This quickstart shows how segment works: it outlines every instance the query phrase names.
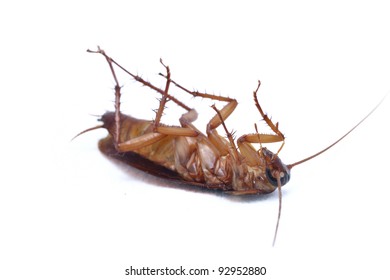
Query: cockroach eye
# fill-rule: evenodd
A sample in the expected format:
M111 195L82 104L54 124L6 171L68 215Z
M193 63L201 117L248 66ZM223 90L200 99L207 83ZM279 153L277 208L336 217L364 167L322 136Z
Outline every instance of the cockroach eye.
M278 183L277 182L277 178L273 176L272 172L270 168L266 168L266 176L268 180L273 186L277 187ZM289 170L286 169L285 171L280 173L281 174L280 179L282 187L283 186L289 182L290 178L290 174Z

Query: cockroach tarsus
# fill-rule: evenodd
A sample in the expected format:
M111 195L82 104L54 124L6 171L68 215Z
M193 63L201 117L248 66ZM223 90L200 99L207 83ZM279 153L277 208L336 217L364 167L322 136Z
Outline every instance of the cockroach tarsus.
M274 123L264 112L258 100L257 95L261 84L259 80L253 93L254 103L262 118L274 134L259 133L255 124L255 133L242 135L235 141L233 134L226 127L225 121L233 112L238 104L237 99L189 90L172 80L170 68L160 60L167 74L159 74L165 78L165 88L161 89L138 76L131 73L106 54L100 47L95 51L86 51L103 55L108 63L115 82L115 111L103 114L99 120L103 124L81 131L76 137L86 132L100 128L105 128L109 133L107 137L99 141L99 149L105 154L120 160L129 165L158 177L178 182L210 189L221 190L234 195L247 195L268 194L278 189L279 207L273 242L275 244L281 214L282 200L281 188L290 180L290 173L292 168L323 153L338 143L363 122L378 107L380 103L349 131L336 141L321 151L304 159L288 165L284 164L278 156L285 142L285 137L279 129L278 123ZM120 109L121 88L115 72L114 65L143 85L159 93L161 97L154 120L142 120L123 114ZM226 103L220 110L215 105L211 106L215 113L214 117L207 123L205 135L192 124L197 118L196 110L187 106L169 93L169 89L172 84L192 96L205 98ZM160 123L166 103L172 101L185 110L179 120L181 126L168 126ZM279 150L275 153L262 146L262 144L281 142ZM219 135L216 129L221 125L227 137ZM252 146L256 143L261 145L259 150Z

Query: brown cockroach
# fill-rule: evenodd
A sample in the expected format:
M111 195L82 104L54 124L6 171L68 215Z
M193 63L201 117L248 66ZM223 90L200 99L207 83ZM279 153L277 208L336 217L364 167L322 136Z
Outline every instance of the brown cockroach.
M290 172L293 167L320 155L335 145L348 135L358 126L378 107L380 103L349 131L336 141L324 149L313 155L291 164L284 164L278 155L284 144L285 138L278 127L278 123L274 123L263 111L258 101L257 94L261 83L259 82L253 94L255 105L262 118L274 134L267 134L259 133L255 124L255 133L240 136L235 143L233 136L226 127L225 121L235 109L238 104L236 99L188 90L171 79L170 69L160 60L167 74L161 74L166 80L165 88L161 89L140 77L129 72L98 47L97 51L86 51L103 55L107 61L115 81L115 111L103 114L99 120L104 124L81 131L76 137L86 132L100 128L105 128L109 133L107 137L99 141L99 148L104 154L117 159L129 165L158 177L204 188L220 190L236 195L254 195L271 193L278 189L279 208L273 243L275 243L281 214L282 198L281 188L290 180ZM137 81L162 95L153 121L139 119L121 113L120 106L121 89L114 68L114 64ZM206 136L192 124L197 118L197 112L169 94L169 88L172 84L195 97L201 97L228 103L221 109L217 109L215 105L211 106L217 114L207 123ZM186 111L179 119L181 126L167 126L160 122L167 101L172 101ZM281 142L279 150L275 153L262 146L262 144ZM222 125L227 137L220 136L216 129ZM251 143L260 143L260 149L255 149Z

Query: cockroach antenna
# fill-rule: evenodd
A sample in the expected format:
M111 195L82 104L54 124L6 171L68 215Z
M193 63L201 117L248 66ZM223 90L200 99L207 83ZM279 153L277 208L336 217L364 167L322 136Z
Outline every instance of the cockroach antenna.
M320 151L304 159L298 161L292 164L289 164L286 166L289 172L290 172L293 167L299 165L316 157L328 150L334 146L342 140L353 131L369 117L380 105L383 102L387 95L382 98L382 99L369 113L354 126L346 133L333 143L327 147ZM277 178L278 182L279 204L279 209L278 213L277 224L275 230L273 245L273 247L275 243L278 230L280 217L281 215L281 208L282 198L281 194L280 177L278 176Z
M71 141L72 141L76 138L85 133L90 131L102 128L104 128L104 125L97 125L99 126L92 127L84 130L79 133L72 138Z
M353 127L346 133L333 143L327 147L313 155L310 156L304 159L298 161L292 164L288 164L287 166L290 170L295 166L299 165L316 157L328 150L334 146L342 140L353 131L371 115L382 103L386 97L387 95L381 99L381 100L370 112Z

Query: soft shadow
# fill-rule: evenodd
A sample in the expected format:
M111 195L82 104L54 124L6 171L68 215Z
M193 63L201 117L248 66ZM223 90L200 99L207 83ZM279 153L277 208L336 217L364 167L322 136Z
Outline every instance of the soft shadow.
M107 151L108 147L102 147L102 143L99 143L99 147L105 157L115 164L127 174L133 178L136 178L142 181L161 187L171 188L194 193L200 193L224 198L233 202L248 203L268 200L269 199L277 199L277 193L265 194L241 195L233 195L226 191L215 189L209 189L204 187L204 184L188 182L179 177L177 173L163 167L155 164L145 159L134 153L118 153L115 151Z

